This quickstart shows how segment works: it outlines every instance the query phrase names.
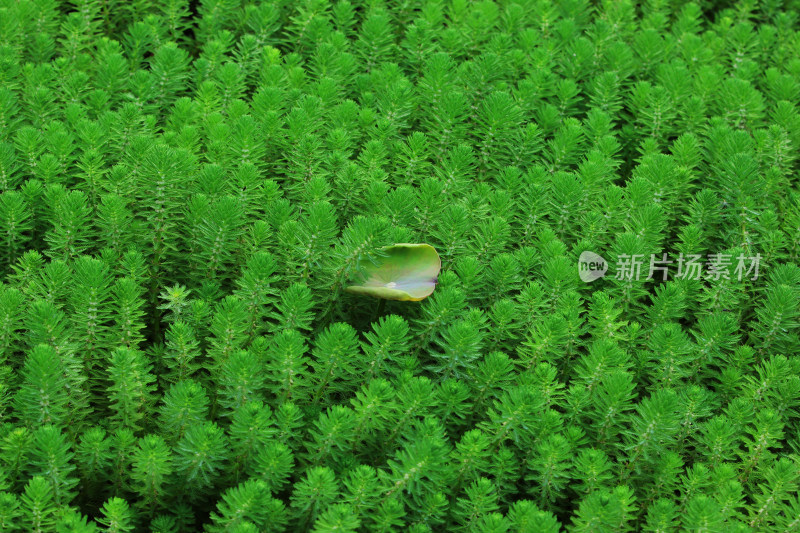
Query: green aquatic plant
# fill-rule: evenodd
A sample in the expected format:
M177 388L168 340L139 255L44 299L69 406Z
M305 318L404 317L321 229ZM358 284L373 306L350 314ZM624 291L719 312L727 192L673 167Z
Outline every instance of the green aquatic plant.
M367 533L800 532L800 0L719 1L545 0L0 0L0 531L12 533ZM761 257L761 269L737 277L739 255ZM666 254L669 276L649 269Z

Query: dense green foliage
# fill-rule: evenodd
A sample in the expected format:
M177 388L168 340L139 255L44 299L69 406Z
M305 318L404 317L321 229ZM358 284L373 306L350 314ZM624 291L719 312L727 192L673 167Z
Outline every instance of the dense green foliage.
M449 532L800 531L800 193L797 186L800 127L800 5L795 1L714 2L589 0L278 0L0 0L0 530L11 532ZM387 303L344 292L347 282L388 243L433 243L443 259L438 288L425 301ZM626 254L761 254L761 272L755 279L709 273L701 278L579 280L578 256L589 249L611 260Z

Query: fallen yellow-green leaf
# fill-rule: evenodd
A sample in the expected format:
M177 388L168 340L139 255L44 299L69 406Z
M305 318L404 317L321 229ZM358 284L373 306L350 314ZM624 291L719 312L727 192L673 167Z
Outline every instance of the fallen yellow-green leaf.
M365 294L384 299L404 301L419 301L429 296L434 291L441 268L441 259L433 246L425 244L400 243L382 248L386 255L380 258L378 264L368 262L363 265L364 276L360 282L346 287L347 292Z

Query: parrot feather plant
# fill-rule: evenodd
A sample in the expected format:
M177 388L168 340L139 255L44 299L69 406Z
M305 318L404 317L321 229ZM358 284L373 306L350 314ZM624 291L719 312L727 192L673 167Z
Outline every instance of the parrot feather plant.
M102 0L0 0L0 533L358 533L382 531L500 533L800 531L800 1L560 1L166 0L124 2L126 9L108 9ZM589 284L579 278L581 250L600 255L611 268Z

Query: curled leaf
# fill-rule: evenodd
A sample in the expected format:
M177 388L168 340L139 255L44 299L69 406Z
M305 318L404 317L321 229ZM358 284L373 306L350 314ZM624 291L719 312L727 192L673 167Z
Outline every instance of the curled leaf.
M364 276L361 282L345 287L349 293L365 294L384 299L406 301L419 301L429 296L435 288L441 268L441 261L434 247L427 244L400 243L382 248L386 256L381 258L377 264L369 263L363 265Z

